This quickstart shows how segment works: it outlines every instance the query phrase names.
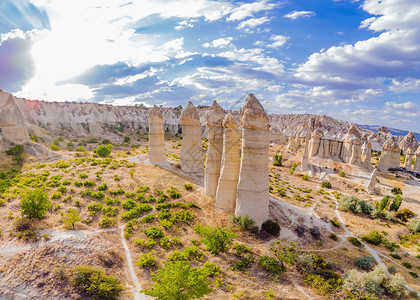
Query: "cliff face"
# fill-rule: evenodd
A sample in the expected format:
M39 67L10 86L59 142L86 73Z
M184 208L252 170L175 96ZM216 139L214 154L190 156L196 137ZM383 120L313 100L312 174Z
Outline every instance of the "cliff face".
M0 89L0 149L4 148L3 147L3 143L8 142L12 143L21 144L29 142L29 136L27 127L24 116L13 95L4 92Z

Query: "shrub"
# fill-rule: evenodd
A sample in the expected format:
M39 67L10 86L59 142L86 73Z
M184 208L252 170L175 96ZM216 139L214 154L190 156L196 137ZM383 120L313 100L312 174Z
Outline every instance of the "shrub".
M141 267L153 267L157 266L156 258L153 256L152 252L148 252L150 253L143 253L139 256L137 262L136 260L135 264Z
M275 244L274 248L271 249L284 268L284 264L292 265L296 263L297 262L298 254L299 249L297 247L297 243L293 241L287 242L276 241Z
M340 171L338 175L338 176L343 177L345 177L345 172L344 171Z
M202 241L207 247L207 248L213 255L217 255L220 252L226 252L230 246L231 246L236 235L228 228L216 227L208 226L204 226L197 224L194 228L195 232L197 232L203 238Z
M387 282L385 286L387 291L392 297L400 299L405 296L408 296L408 291L406 287L406 284L402 276L398 273L394 275L393 275L388 282Z
M401 195L403 194L401 188L397 187L395 187L391 189L391 193L394 195Z
M51 150L54 151L59 151L60 149L60 147L59 146L55 144L51 144L50 147Z
M295 162L294 161L290 170L290 174L292 175L297 167L297 163Z
M417 219L412 219L409 224L409 226L410 230L414 233L420 232L420 221Z
M26 231L31 229L31 222L28 218L22 217L21 218L17 218L13 223L13 227L14 227L16 231L21 232Z
M282 166L282 161L283 155L277 153L277 155L276 153L273 157L273 165L276 166Z
M396 213L395 217L399 219L404 222L406 222L411 218L415 216L415 213L409 209L405 208L401 211Z
M175 199L179 199L181 195L180 193L173 189L169 189L165 192L167 192L171 198Z
M216 276L220 274L221 272L220 266L219 266L215 263L213 263L208 260L204 263L203 268L206 272L208 276Z
M321 185L326 188L331 189L332 186L330 182L328 181L323 181Z
M303 174L305 175L302 175L302 179L306 181L309 179L307 178L309 178L307 174Z
M190 263L186 261L175 261L171 262L165 262L164 267L160 268L153 274L152 279L154 283L149 289L143 290L141 292L153 297L157 297L157 299L189 299L202 298L203 296L212 292L212 290L209 286L208 271L206 268L192 268Z
M193 189L193 186L192 185L188 183L189 184L185 184L184 187L185 189L189 191Z
M375 262L374 258L371 256L363 256L365 257L361 257L355 260L355 264L360 268L366 270L370 270L373 266Z
M400 261L401 257L401 256L395 253L390 253L390 256L394 258L395 259L399 259Z
M65 228L67 229L74 228L75 223L80 221L81 219L79 215L79 212L71 208L70 208L67 213L63 215L62 220Z
M280 226L277 222L270 220L266 220L262 225L262 230L263 230L268 233L274 236L276 236L279 234L280 230Z
M338 222L336 218L332 218L334 219L330 219L330 222L334 227L339 228L341 227L341 225L339 221Z
M234 271L238 271L236 270L242 271L255 261L255 259L252 255L248 253L248 254L242 256L241 254L240 259L240 261L239 262L235 262L233 266L230 269Z
M418 274L414 272L410 271L409 274L414 278L418 278Z
M343 281L339 278L331 277L333 278L325 278L321 275L315 274L306 274L305 284L309 285L316 290L319 294L324 295L330 294L335 292L339 290L341 288L342 284Z
M365 214L369 214L373 211L373 207L365 201L361 200L354 196L348 196L346 195L341 198L339 202L339 209L345 211L349 211L349 210L356 214L364 213Z
M299 237L302 237L304 234L306 230L306 227L303 225L299 225L295 227L295 230Z
M267 256L263 255L265 256L261 256L259 262L259 266L268 272L272 274L279 274L286 271L286 270L283 266L279 264L278 260L272 257Z
M108 144L110 145L105 146L101 145L100 144L96 150L96 154L101 157L106 157L111 154L112 149L112 145Z
M381 212L388 207L389 203L390 203L391 199L389 195L387 195L383 198L382 198L378 206L379 213L380 212Z
M321 235L320 231L318 227L314 226L315 227L310 228L309 231L313 238L317 240L321 238Z
M397 212L402 203L402 197L399 195L397 195L393 200L390 206L389 207L389 211L393 211Z
M124 143L130 143L131 138L127 136L124 136L124 140L123 138Z
M355 237L350 237L349 236L348 241L355 246L360 247L362 246L361 242Z
M153 226L148 229L145 229L141 232L143 232L147 235L146 236L153 239L158 238L162 238L164 235L161 228L154 226Z
M21 201L21 210L22 214L28 216L29 219L36 218L40 219L44 217L47 211L51 208L52 204L48 198L48 194L42 189L37 189L35 190L31 190L26 193Z
M24 157L24 146L22 145L17 145L13 147L5 151L5 152L7 155L11 155L16 162L16 163L20 165L23 163Z
M106 183L102 183L104 184L98 186L98 190L101 191L105 191L109 188L108 187Z
M98 225L102 228L107 228L111 227L116 224L116 219L112 218L110 218L107 216L103 217L98 223Z
M251 228L255 223L256 222L247 215L241 216L237 216L231 215L230 218L231 221L236 224L243 230L247 230Z
M109 139L104 139L102 142L103 145L107 145L111 143Z
M362 235L362 239L367 242L374 245L378 245L384 242L384 238L383 235L376 230L372 230L367 234L366 235Z
M411 269L412 268L412 264L407 262L402 262L402 265L408 269Z
M88 266L80 266L73 269L72 280L76 285L79 290L88 296L94 299L116 299L121 291L122 287L118 279L110 275L105 275L102 269L95 268Z
M338 240L338 236L334 233L330 233L329 236L332 240L337 241Z

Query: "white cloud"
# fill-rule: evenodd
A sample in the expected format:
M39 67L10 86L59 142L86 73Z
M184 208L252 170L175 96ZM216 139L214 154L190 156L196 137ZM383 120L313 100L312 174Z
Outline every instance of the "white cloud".
M391 84L389 88L392 92L398 93L415 92L420 92L420 79L406 78L405 80L401 81L399 81L395 79L393 79Z
M279 35L272 35L269 39L273 41L273 43L267 45L267 47L273 48L277 48L283 46L286 42L288 38L287 36Z
M262 11L270 10L278 6L278 4L270 3L267 2L269 1L260 1L256 2L243 4L242 5L238 7L233 9L231 14L227 19L227 21L238 21L242 20L247 17L253 16L254 13Z
M300 18L307 17L311 17L316 15L316 13L312 11L293 11L288 14L284 15L285 18L290 18L288 19L294 20Z
M252 18L242 22L237 26L237 29L245 29L254 28L265 23L271 21L266 17L263 17L259 18Z
M410 101L400 103L392 101L389 101L384 103L383 112L387 114L394 115L396 114L401 116L410 117L420 117L420 109L418 105Z
M175 26L175 30L179 30L178 31L182 30L186 28L192 28L194 27L194 23L197 22L197 19L191 19L187 20L183 20L177 23L179 25Z
M221 38L214 40L210 43L205 43L201 45L206 48L212 47L217 48L223 48L229 45L231 42L233 38L231 37L227 37L225 38Z

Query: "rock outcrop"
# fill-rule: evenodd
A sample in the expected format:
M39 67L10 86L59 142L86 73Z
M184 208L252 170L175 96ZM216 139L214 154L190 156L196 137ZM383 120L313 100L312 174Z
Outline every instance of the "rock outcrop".
M366 187L366 189L369 194L374 194L375 192L376 179L377 173L377 169L375 168L372 173L370 177L370 179Z
M270 138L270 142L277 144L282 144L280 145L286 144L286 139L285 135L281 132L277 126L274 126L270 128L270 135L269 133Z
M236 121L232 114L228 113L225 117L223 121L224 134L223 135L223 146L222 165L216 193L216 208L231 212L235 211L238 184L240 167L239 142L240 144L238 129Z
M396 143L391 141L392 140L387 140L383 146L381 156L378 165L378 169L383 172L387 172L389 168L396 168L400 166L400 150L397 144Z
M8 93L6 93L0 90L0 140L3 140L3 144L5 141L17 144L21 144L29 142L30 140L28 129L25 120L25 118L15 100L14 96Z
M369 166L370 168L371 164L371 155L372 145L369 141L367 144L366 142L365 149L365 156L366 154L364 162L367 166Z
M245 102L241 117L242 137L242 152L240 172L238 186L235 215L240 216L247 215L255 221L257 226L261 226L264 221L268 219L269 191L269 178L268 159L269 137L269 127L268 118L262 105L254 95L250 93Z
M323 139L324 134L319 128L312 133L310 142L309 157L314 157L318 153L321 142L322 137Z
M411 150L413 154L416 151L419 146L419 144L415 137L414 133L411 130L407 135L403 137L401 141L399 143L399 148L403 150L405 153L409 150Z
M358 125L353 124L348 131L343 140L343 145L342 160L347 163L353 164L360 163L361 161L361 137L360 132L357 126Z
M206 156L205 173L205 179L204 184L206 195L211 197L216 195L217 187L220 174L223 146L223 132L224 132L222 124L225 116L225 114L223 110L215 100L211 106L209 110L205 113L205 125L207 126L208 134L208 148Z
M189 173L196 173L203 174L203 155L202 146L201 125L198 113L196 108L190 101L187 106L182 110L180 118L180 123L182 127L182 144L180 162L182 171Z
M149 110L148 116L149 132L149 154L148 152L149 161L154 164L163 162L166 160L166 156L164 138L164 126L163 128L164 121L162 113L160 109L156 106Z
M406 170L411 171L412 154L413 154L410 148L406 151L406 155L404 163L404 167Z
M308 166L308 155L309 149L308 151L309 138L307 138L304 144L304 148L301 163L301 171L303 172L307 170Z
M419 146L416 151L414 155L415 155L415 162L413 167L413 171L420 172L420 146Z

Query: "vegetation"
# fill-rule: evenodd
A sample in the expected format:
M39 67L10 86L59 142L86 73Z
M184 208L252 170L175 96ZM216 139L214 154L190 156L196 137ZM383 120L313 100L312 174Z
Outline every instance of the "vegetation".
M280 232L280 226L277 222L270 220L268 220L263 223L261 228L266 232L274 236L277 236Z
M100 144L96 150L96 154L101 157L106 157L110 155L113 147L112 146L111 144L106 145L108 146L101 145Z
M295 162L294 161L290 170L290 173L291 175L295 173L294 172L297 167L297 163Z
M378 205L378 211L381 212L386 209L389 205L391 201L391 199L389 195L387 195L383 198L382 198Z
M208 225L204 226L197 224L194 228L195 232L202 236L202 242L206 245L208 250L214 255L216 255L221 252L226 252L232 244L234 239L236 236L229 228L213 227Z
M360 247L362 246L362 243L355 237L350 237L349 236L348 241L355 246Z
M403 194L401 188L397 187L395 187L391 189L391 193L394 195L401 195Z
M30 219L35 218L42 219L45 215L52 205L48 197L47 192L42 189L34 189L36 190L31 190L26 193L21 201L21 210L22 214L27 216Z
M72 280L80 291L87 296L91 297L93 299L116 299L121 291L122 287L120 281L111 275L105 275L103 270L95 268L88 266L80 266L73 269Z
M209 286L210 282L208 278L207 268L192 268L190 262L182 260L180 261L172 261L164 263L164 267L160 268L154 273L152 273L152 281L155 282L149 289L143 290L141 292L153 297L155 297L159 300L167 300L174 299L185 300L189 299L200 298L212 292L212 290Z
M399 209L402 203L402 197L399 195L397 195L393 200L390 206L389 207L389 211L392 211L397 212Z
M71 208L70 208L66 214L63 214L62 220L65 228L68 229L74 228L76 222L79 222L81 219L79 215L79 212Z
M271 274L279 274L286 271L287 270L283 267L285 266L280 265L278 260L275 258L268 256L264 256L266 255L262 256L261 255L259 262L259 266Z
M355 260L355 264L358 265L356 266L364 270L370 270L373 266L375 263L375 261L373 257L371 256L363 256L365 257L361 257Z
M236 224L243 230L248 230L252 228L254 225L255 223L256 222L247 215L241 216L236 216L232 214L232 215L229 216L229 218L231 222Z
M344 171L340 171L338 175L338 176L343 177L345 177L345 172Z
M328 181L323 181L321 185L326 188L331 189L332 186L330 182Z
M273 165L276 166L280 166L278 167L282 166L282 161L283 155L281 154L275 153L277 154L273 155Z
M374 245L379 245L384 242L384 238L383 235L376 230L373 230L368 233L369 234L363 235L362 234L362 239L367 242Z
M345 195L340 199L339 204L339 209L345 211L349 211L349 210L356 214L365 214L370 215L374 209L370 204L363 200L361 200L354 196L349 196Z
M22 145L17 145L5 151L6 154L12 156L14 161L16 161L17 164L20 165L23 163L24 157L24 146Z

